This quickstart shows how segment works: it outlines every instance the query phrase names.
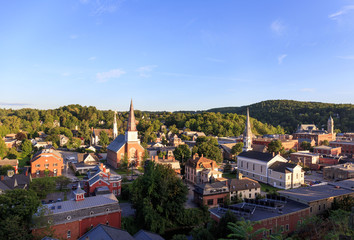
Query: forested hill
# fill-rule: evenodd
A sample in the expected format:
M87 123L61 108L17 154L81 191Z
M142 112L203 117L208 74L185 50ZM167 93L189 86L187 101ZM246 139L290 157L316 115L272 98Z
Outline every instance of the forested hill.
M354 132L354 104L337 104L314 102L304 102L289 100L268 100L246 106L238 107L234 107L214 108L206 111L209 112L231 113L246 114L246 108L249 107L250 111L250 116L262 122L275 126L279 125L283 127L287 132L292 133L300 123L304 123L314 124L319 128L327 128L327 121L330 115L333 117L335 125L335 129L339 129L343 132Z

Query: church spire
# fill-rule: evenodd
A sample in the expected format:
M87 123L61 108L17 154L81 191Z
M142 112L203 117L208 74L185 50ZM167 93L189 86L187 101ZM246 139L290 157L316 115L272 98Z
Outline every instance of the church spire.
M243 142L244 144L243 151L248 151L252 150L252 146L251 148L252 142L252 134L250 121L249 114L249 108L247 108L246 124L245 129L243 135Z
M115 139L118 135L117 122L116 117L117 113L115 110L114 115L113 130L113 139Z
M134 112L133 103L131 99L130 109L128 118L127 131L137 131L136 126Z

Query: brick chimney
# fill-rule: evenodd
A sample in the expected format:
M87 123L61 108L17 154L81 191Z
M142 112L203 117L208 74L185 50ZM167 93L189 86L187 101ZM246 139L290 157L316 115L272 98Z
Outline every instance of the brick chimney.
M165 160L165 155L163 155L163 160Z
M1 177L1 181L4 180L4 176L2 174Z
M156 154L155 159L155 161L158 161L158 156Z
M151 161L154 161L154 156L151 156Z

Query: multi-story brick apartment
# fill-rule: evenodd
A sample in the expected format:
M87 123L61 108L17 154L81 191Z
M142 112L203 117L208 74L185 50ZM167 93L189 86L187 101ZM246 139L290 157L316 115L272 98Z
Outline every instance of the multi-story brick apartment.
M214 206L222 205L229 196L229 189L227 183L228 182L216 182L212 183L206 183L195 185L195 187L193 191L194 193L194 202L200 205L201 206L216 207Z
M347 179L354 178L354 164L352 163L344 163L346 164L342 164L324 167L323 170L323 176L325 179L332 180L343 180Z
M312 165L320 163L319 162L320 154L316 153L312 153L308 151L298 151L300 152L292 153L290 154L290 158L292 162L296 163L300 163L305 167L309 167L310 169Z
M332 184L332 183L325 185L317 185L309 187L305 187L283 191L277 191L280 195L292 200L297 201L301 203L306 204L310 206L310 216L317 215L323 213L327 210L331 209L334 202L339 200L346 196L354 196L354 191L349 188L340 187L340 182L337 182ZM351 182L351 186L353 186L353 182Z
M210 182L211 179L217 179L222 177L222 172L218 171L218 167L217 163L213 160L203 157L203 154L200 158L197 153L192 158L187 161L185 167L185 177L186 181L196 184L207 183L205 182Z
M256 198L257 195L260 194L261 187L259 183L256 181L249 178L243 177L238 178L240 179L230 179L227 181L229 189L230 195L230 201L234 201L238 199L243 199L245 198L252 199Z
M266 238L270 235L279 231L285 234L295 231L298 225L309 216L309 206L305 204L290 200L277 196L267 195L267 199L245 199L244 203L237 204L215 208L209 209L211 218L217 221L228 211L230 211L238 217L258 223L254 225L254 232L261 228L265 228L265 231L254 238L255 239L262 239Z
M323 146L317 146L319 147L314 147L313 149L315 154L326 155L335 155L337 156L341 154L341 147L337 147Z
M31 162L31 174L33 178L48 176L59 176L62 174L63 164L63 159L60 153L54 150L50 149L43 149L35 154L32 159Z
M112 193L118 197L121 193L121 183L122 179L120 175L111 175L110 171L101 163L101 165L96 167L88 172L87 174L88 178L85 182L84 187L85 193L86 191L86 196L98 195L101 192L108 192Z
M354 141L331 141L329 145L332 147L341 147L341 154L343 155L352 156L354 153Z
M279 188L287 189L300 187L304 182L304 173L301 166L294 164L289 163L288 161L279 155L274 156L270 153L266 153L253 151L244 151L238 155L238 159L237 164L238 170L245 176L250 178L273 186Z
M51 204L43 205L47 211L44 217L44 221L51 224L51 230L54 230L54 237L60 239L77 239L86 233L90 229L100 224L103 224L118 228L121 228L121 211L117 198L112 194L100 195L87 198L84 197L85 192L79 187L74 193L75 199ZM46 227L39 226L31 230L34 236L43 236L47 231Z
M281 141L283 149L287 151L291 149L297 150L298 148L298 140L294 139L284 139L266 138L256 138L252 140L252 144L255 145L263 145L268 147L268 144L275 140L277 140Z
M115 168L118 168L123 160L127 158L129 164L136 165L134 166L139 166L143 158L145 150L140 143L140 139L138 139L138 132L136 126L133 105L132 100L131 102L130 109L128 118L127 129L124 135L119 135L111 142L107 148L107 164L108 164Z

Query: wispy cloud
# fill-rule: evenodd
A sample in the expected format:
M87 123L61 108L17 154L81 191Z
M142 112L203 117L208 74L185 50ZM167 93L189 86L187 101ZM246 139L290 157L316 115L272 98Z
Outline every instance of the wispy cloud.
M215 58L214 58L209 57L205 59L212 62L220 62L218 63L224 62L224 60Z
M115 79L120 77L124 74L127 73L121 69L114 69L107 72L103 72L99 73L96 74L97 82L106 82L111 79Z
M77 39L78 37L78 35L74 34L73 34L69 36L71 40L72 39Z
M62 76L66 77L72 75L68 72L65 72L61 74Z
M343 8L338 11L329 15L328 17L333 20L339 20L339 17L346 14L351 11L354 10L354 5L348 5L343 7L341 7Z
M277 34L278 35L282 35L284 33L285 29L285 27L283 23L279 20L276 20L272 22L270 26L271 29L273 33Z
M312 88L303 88L299 90L302 92L313 92L316 90Z
M96 57L93 56L93 57L88 58L89 61L93 61L96 60Z
M287 54L283 54L279 56L278 57L278 64L282 64L284 59L287 57Z
M139 72L139 76L142 77L150 77L150 73L158 66L156 65L149 65L147 66L143 66L137 69L137 72Z
M119 8L121 4L124 0L78 0L83 4L90 4L93 9L92 15L97 16L99 16L105 13L110 13L114 12Z
M349 60L354 60L354 55L350 55L346 56L337 56L337 58Z
M23 103L12 103L4 102L0 102L0 105L11 106L27 106L31 104Z

